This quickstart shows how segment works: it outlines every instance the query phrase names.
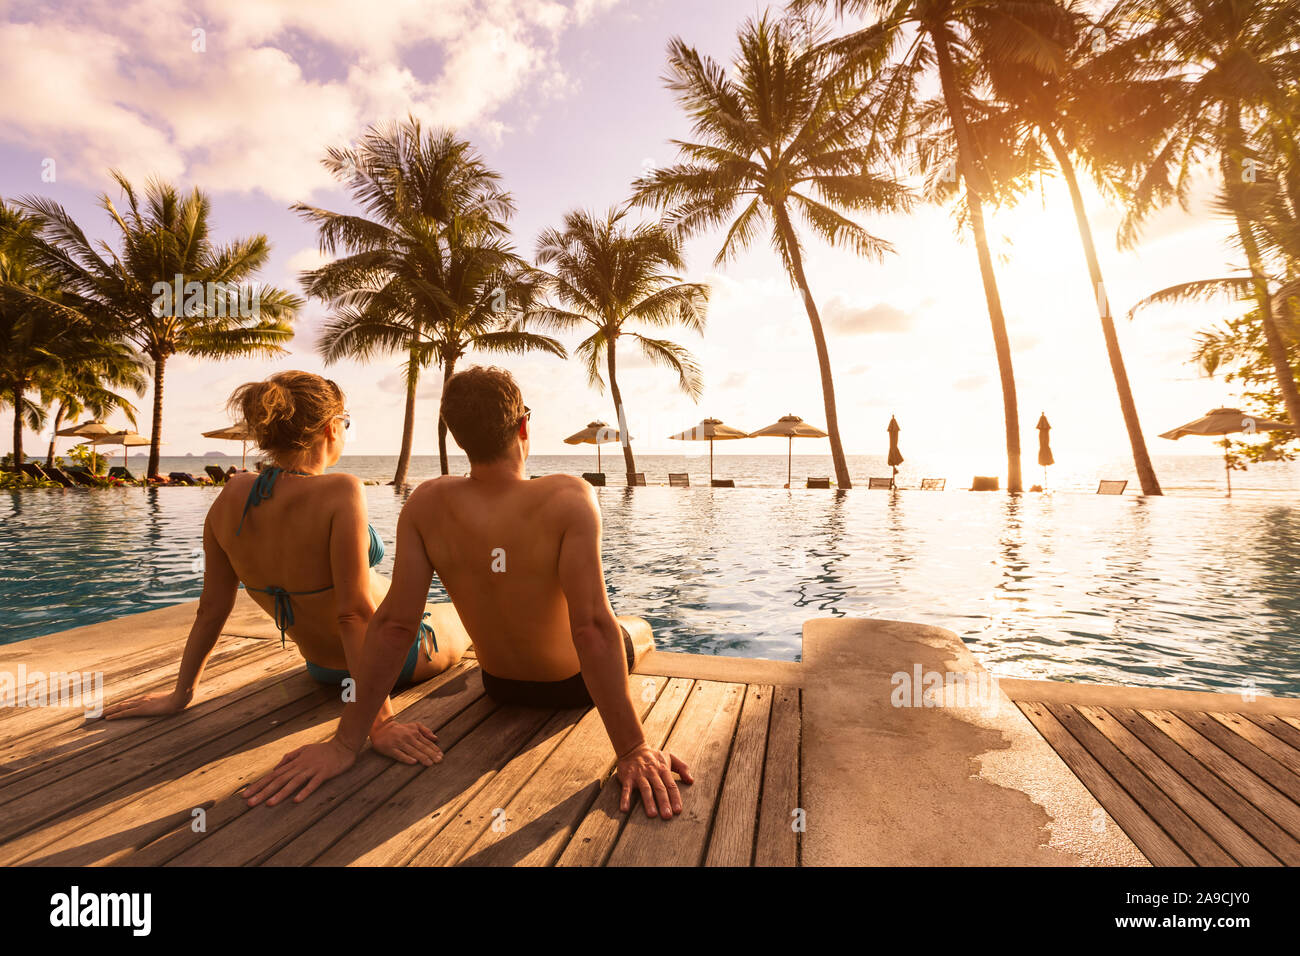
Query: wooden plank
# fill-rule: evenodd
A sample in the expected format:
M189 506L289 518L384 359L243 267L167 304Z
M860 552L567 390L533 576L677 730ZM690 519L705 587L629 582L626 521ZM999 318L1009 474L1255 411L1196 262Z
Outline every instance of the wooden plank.
M231 706L257 696L264 712L309 695L318 695L319 686L289 661L279 657L254 659L251 663L241 664L242 658L229 661L228 666L205 683L204 699L169 717L88 722L98 733L69 734L72 739L26 758L24 768L0 780L0 806L91 767L108 764L112 759L163 736L178 755L207 741L222 723L230 720L221 716Z
M1131 732L1116 718L1104 708L1084 705L1075 709L1110 741L1114 746L1239 864L1254 866L1280 865L1279 860L1226 815L1193 785L1199 779L1213 777L1205 770L1189 782Z
M5 707L4 737L0 739L0 760L6 761L30 752L42 744L36 733L51 728L76 728L85 722L84 707L39 706L29 708ZM136 669L117 669L111 672L89 671L103 674L103 690L106 703L141 694L165 691L174 687L181 654L164 649L142 652ZM258 644L244 640L220 644L209 659L209 665L258 652ZM16 676L16 669L9 671Z
M368 749L359 755L353 767L347 773L329 780L299 804L289 801L273 806L248 807L242 790L251 779L241 781L239 791L231 793L209 811L209 832L200 840L167 859L167 865L245 865L255 863L274 853L391 766L394 760ZM424 722L438 734L450 721L484 695L477 666L463 662L448 672L455 675L435 692L426 684L408 690L404 698L400 693L393 704L403 720ZM336 725L332 723L317 739L325 739ZM219 823L215 829L210 825L215 815Z
M408 866L449 866L464 855L487 827L501 824L506 813L506 806L558 747L572 736L585 713L595 713L589 709L558 710L515 755L496 762L499 770L485 774L486 783L464 801L454 813L442 814L447 823L423 847L406 861Z
M1049 709L1058 720L1089 752L1102 766L1139 804L1198 864L1221 866L1236 864L1231 856L1197 825L1195 821L1158 788L1134 763L1090 723L1072 705L1048 704Z
M1300 777L1287 769L1252 743L1205 714L1194 712L1179 712L1178 716L1189 726L1240 762L1278 791L1286 795L1293 801L1300 803Z
M751 866L753 859L758 818L759 798L763 783L764 758L767 750L768 725L772 707L773 689L771 685L750 684L747 690L734 745L729 762L705 861L705 866Z
M1201 763L1293 837L1300 839L1300 807L1256 775L1231 755L1200 734L1173 712L1140 710L1139 714L1156 728L1166 734Z
M615 769L616 755L598 711L592 708L506 802L497 804L504 812L492 818L493 809L481 802L479 812L486 825L479 828L477 838L461 853L450 857L448 861L469 866L546 866L554 863L597 796L603 782ZM645 690L631 696L638 720L643 720L667 682L667 678L638 678ZM512 768L508 765L499 776L506 776ZM422 866L426 862L422 855L416 862Z
M1208 715L1248 741L1261 751L1276 761L1293 774L1300 773L1300 752L1244 716L1231 713L1221 713L1216 712Z
M337 712L337 704L305 698L282 707L208 743L203 749L204 766L180 777L165 766L136 779L67 814L0 847L0 864L31 862L49 865L85 866L102 864L127 854L176 829L191 827L196 809L205 809L226 792L224 776L230 767L245 767L254 756L258 739L265 741L267 766L281 752L278 747L283 734L305 727L327 726Z
M1181 775L1216 804L1219 808L1286 865L1300 865L1300 842L1288 834L1169 736L1158 729L1135 709L1111 707L1109 713Z
M684 812L668 821L633 810L608 860L610 866L699 866L703 860L709 832L746 686L699 680L686 703L665 748L686 762L696 782L683 792Z
M480 724L461 733L458 742L447 751L446 759L434 769L410 775L409 782L385 798L376 786L359 791L323 822L333 843L313 860L316 866L402 866L448 826L459 809L494 779L499 768L539 735L541 727L562 735L554 712L531 708L500 706L485 696L475 707L492 707ZM302 862L309 856L296 850L303 840L315 841L314 827L267 861L273 865L290 865Z
M801 704L800 691L794 688L782 687L774 690L772 704L755 851L755 866L794 866L798 864L799 841L795 815L800 808L800 789L799 758L801 743Z
M1300 750L1300 730L1275 715L1252 714L1243 715L1293 748Z
M1107 772L1088 751L1065 728L1044 703L1035 701L1016 701L1017 705L1049 744L1138 848L1156 866L1192 866L1193 861Z
M571 837L556 863L557 866L603 866L609 857L628 817L620 809L621 787L616 777L611 776L604 782L599 795ZM643 723L643 732L649 745L662 750L696 682L686 678L674 678L669 681ZM683 799L689 798L691 787L683 789ZM640 812L634 799L630 813Z

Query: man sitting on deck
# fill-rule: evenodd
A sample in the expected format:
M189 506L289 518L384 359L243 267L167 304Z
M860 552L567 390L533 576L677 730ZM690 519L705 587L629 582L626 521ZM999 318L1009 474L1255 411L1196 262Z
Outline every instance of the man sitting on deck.
M669 819L683 809L674 773L691 783L690 771L679 758L648 746L629 692L628 674L653 643L648 624L640 618L616 618L606 595L600 552L601 520L594 489L584 480L563 474L527 479L530 414L511 375L500 369L475 367L453 375L444 388L441 416L471 462L469 477L444 476L418 486L398 517L396 558L391 588L370 622L357 683L357 701L346 709L334 739L290 753L273 772L249 789L249 803L276 803L301 786L297 801L352 764L383 699L394 683L414 636L410 622L420 620L435 569L474 644L486 692L498 702L562 708L596 705L614 749L622 792L621 809L628 812L633 788L639 789L647 815Z

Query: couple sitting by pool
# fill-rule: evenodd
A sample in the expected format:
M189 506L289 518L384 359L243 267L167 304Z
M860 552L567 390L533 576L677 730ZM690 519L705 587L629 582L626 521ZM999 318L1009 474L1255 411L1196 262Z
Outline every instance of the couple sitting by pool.
M566 709L595 703L615 751L624 812L638 791L648 815L669 819L683 808L673 773L690 783L689 770L678 758L648 746L629 692L628 673L654 642L644 619L615 617L606 595L600 553L601 519L593 489L582 479L557 474L530 481L525 474L531 416L511 375L497 368L472 368L454 375L445 385L440 415L471 462L469 477L444 476L417 486L399 515L392 582L371 570L384 555L383 543L369 524L362 483L353 475L323 473L340 459L350 421L338 385L315 374L291 370L239 388L230 400L273 463L259 474L234 475L213 504L204 525L205 581L174 692L119 703L104 712L107 718L169 714L187 707L241 585L299 647L312 677L331 684L355 676L356 701L347 704L333 739L293 751L246 792L250 804L302 800L326 780L349 768L368 736L375 750L403 762L430 765L443 759L432 730L418 722L398 722L387 694L396 686L430 679L455 664L473 641L486 693L499 702ZM453 604L425 604L435 569Z

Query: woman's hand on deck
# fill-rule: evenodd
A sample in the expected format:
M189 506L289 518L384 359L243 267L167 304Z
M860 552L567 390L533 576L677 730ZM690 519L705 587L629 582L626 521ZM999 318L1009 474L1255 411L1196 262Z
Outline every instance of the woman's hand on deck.
M639 790L647 816L668 820L682 812L682 798L673 774L678 774L684 783L694 783L686 764L676 756L665 751L659 751L643 744L618 760L616 773L622 786L620 810L627 813L631 806L631 794L634 787Z
M113 719L125 717L146 717L172 715L188 707L189 699L181 697L174 693L149 695L133 698L107 707L102 714L103 719Z
M399 723L395 720L391 720L371 730L370 739L375 750L401 762L412 764L419 762L426 766L441 762L443 754L436 745L437 737L428 727L419 722Z
M245 793L248 805L255 806L262 802L274 806L298 790L293 802L301 802L327 780L344 772L355 762L356 754L337 741L331 740L298 748L286 754L272 771L250 786Z

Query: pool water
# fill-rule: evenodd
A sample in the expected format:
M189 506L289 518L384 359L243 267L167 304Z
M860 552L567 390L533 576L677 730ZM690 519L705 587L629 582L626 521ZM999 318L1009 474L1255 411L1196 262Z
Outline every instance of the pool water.
M1300 510L1277 501L1197 497L1152 499L1068 493L1019 496L957 492L846 492L649 487L600 489L607 584L617 612L646 616L661 648L707 654L798 660L803 620L819 616L869 616L935 624L956 631L996 675L1300 696ZM201 527L215 489L124 488L85 493L30 488L0 495L0 644L196 598L201 586ZM385 486L366 488L372 521L390 548L379 570L391 572L395 524L404 496Z

